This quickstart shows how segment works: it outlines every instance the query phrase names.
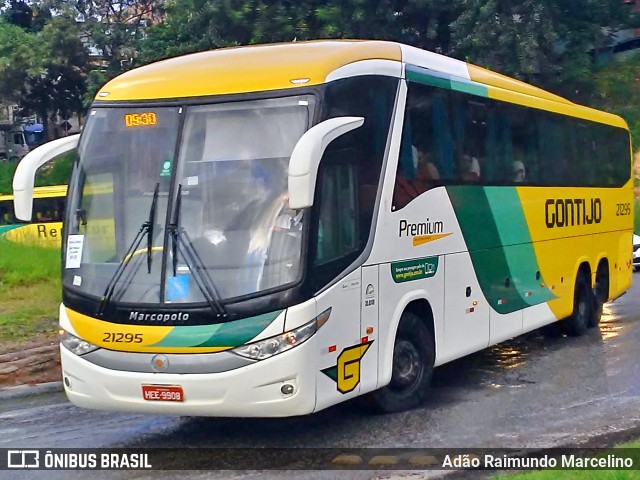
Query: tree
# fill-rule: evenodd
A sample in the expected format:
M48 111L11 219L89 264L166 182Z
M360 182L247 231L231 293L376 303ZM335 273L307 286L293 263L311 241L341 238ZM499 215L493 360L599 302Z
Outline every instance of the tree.
M60 11L73 12L74 16L81 22L90 42L102 56L104 73L106 78L110 78L135 64L137 42L143 37L145 28L161 20L163 13L163 0L49 0L49 4L54 8Z
M181 1L173 0L166 3L166 21L149 30L148 37L141 44L142 61L150 61L186 53L236 45L330 38L361 38L395 40L434 50L447 49L450 34L448 24L457 17L459 0L310 0L302 1L280 0L187 0Z
M8 22L12 24L20 27L28 31L32 27L33 12L30 6L25 1L17 0L11 0L5 14Z
M67 17L60 16L53 18L38 35L28 33L18 27L9 30L4 22L0 22L0 59L5 58L4 69L0 64L0 94L4 99L16 102L24 113L35 113L46 123L53 122L59 116L64 118L82 111L84 95L86 90L87 52L79 37L79 30L74 20ZM13 45L3 43L3 33L13 37ZM47 128L47 134L51 135L51 128Z
M452 40L451 54L505 74L536 84L574 98L580 97L587 93L593 83L591 77L594 67L593 52L607 43L607 35L620 26L626 16L620 0L463 0L462 14L451 24Z
M166 21L152 28L141 45L141 59L146 62L181 54L228 46L324 38L368 38L394 40L468 61L524 80L575 98L587 93L590 88L593 69L592 52L605 44L608 35L621 25L626 13L620 0L321 0L169 0L166 6Z
M0 16L0 102L11 103L17 103L20 99L20 91L29 76L40 72L40 63L39 59L42 48L35 35L26 31L20 27L7 22L4 16Z

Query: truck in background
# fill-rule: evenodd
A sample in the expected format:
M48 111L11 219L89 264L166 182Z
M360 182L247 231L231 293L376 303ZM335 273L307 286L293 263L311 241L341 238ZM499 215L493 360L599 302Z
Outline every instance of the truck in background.
M0 124L0 161L16 161L21 159L31 150L44 142L44 130L43 125L39 123L25 125L19 124Z

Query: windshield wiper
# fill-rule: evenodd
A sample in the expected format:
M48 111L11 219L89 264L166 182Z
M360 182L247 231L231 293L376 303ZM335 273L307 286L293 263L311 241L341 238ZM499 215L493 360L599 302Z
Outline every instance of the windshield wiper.
M219 300L221 298L209 274L185 229L179 227L179 222L181 206L182 184L178 184L178 189L176 203L171 222L168 227L172 240L172 258L173 276L175 277L177 273L178 253L181 254L190 272L194 274L194 279L198 287L204 296L206 301L217 318L224 318L228 317L228 313ZM186 241L182 241L183 236Z
M151 273L152 258L153 236L154 229L156 218L156 211L159 192L159 183L157 183L154 192L151 208L149 214L149 219L147 223L148 226L147 231L147 259L148 273Z
M98 317L103 315L113 295L116 286L141 243L146 233L147 236L147 262L149 274L151 271L151 257L154 227L153 223L156 217L157 202L159 194L159 183L157 183L154 192L149 214L149 219L143 223L140 229L129 246L124 257L108 283L102 296L98 311Z

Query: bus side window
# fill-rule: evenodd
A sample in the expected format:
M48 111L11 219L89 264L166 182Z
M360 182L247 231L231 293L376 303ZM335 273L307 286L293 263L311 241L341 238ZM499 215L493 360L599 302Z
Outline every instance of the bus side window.
M356 193L357 189L357 184L354 165L350 163L328 163L321 174L320 200L317 249L315 264L319 265L344 256L358 249L358 222Z
M5 201L0 204L0 225L10 225L15 223L15 219L13 215L13 204L9 201Z
M55 213L56 211L55 199L51 198L35 198L33 204L33 211L32 222L44 222L59 221L56 217ZM58 214L58 218L62 217Z

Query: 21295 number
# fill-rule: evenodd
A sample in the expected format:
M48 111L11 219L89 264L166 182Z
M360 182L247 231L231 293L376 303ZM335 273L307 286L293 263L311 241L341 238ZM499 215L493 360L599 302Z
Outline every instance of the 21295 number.
M143 334L139 333L138 334L115 332L105 332L104 335L103 342L108 343L143 343Z
M616 216L623 216L630 215L631 213L631 204L629 203L618 203L617 206Z

